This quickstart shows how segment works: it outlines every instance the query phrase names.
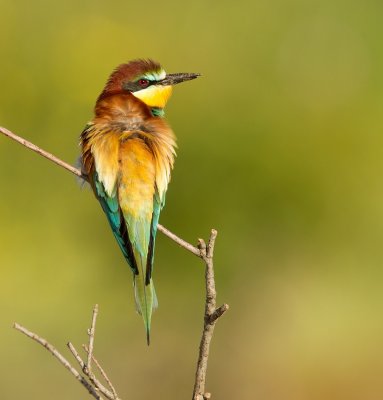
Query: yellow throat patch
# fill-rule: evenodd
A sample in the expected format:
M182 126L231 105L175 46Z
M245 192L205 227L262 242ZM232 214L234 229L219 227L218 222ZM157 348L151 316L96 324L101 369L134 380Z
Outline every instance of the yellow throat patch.
M150 87L131 93L142 101L148 106L151 107L164 108L166 104L172 93L172 86L151 85Z

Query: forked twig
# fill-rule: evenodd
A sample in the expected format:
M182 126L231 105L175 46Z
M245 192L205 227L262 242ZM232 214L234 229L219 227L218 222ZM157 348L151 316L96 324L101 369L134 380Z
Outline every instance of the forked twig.
M15 322L14 327L15 328L40 344L48 350L51 354L55 356L62 365L69 370L95 399L102 400L100 393L108 400L120 400L115 389L108 378L104 370L99 363L95 359L92 352L91 356L97 367L100 370L101 374L111 389L111 391L106 388L99 380L91 370L86 362L81 357L71 342L68 342L67 346L79 365L83 374L79 373L65 358L57 349L44 339ZM94 338L95 327L98 310L98 305L96 304L93 311L92 325L88 332L93 331L92 335L89 334L89 344ZM91 352L87 351L87 358ZM84 345L84 347L88 350L89 347Z
M15 322L14 328L21 332L25 335L29 337L44 347L67 369L72 373L75 377L87 390L94 398L98 400L102 400L102 397L96 392L94 388L63 356L59 353L57 349L44 339Z
M102 367L98 361L94 356L92 353L92 359L98 369L103 377L110 388L112 392L116 398L118 397L115 389L111 381ZM88 347L85 345L83 345L84 350L88 353Z
M199 248L201 252L201 256L205 263L205 274L206 294L204 320L204 325L199 350L193 395L193 400L204 400L210 398L210 393L205 393L207 367L210 347L210 343L212 338L216 321L230 308L226 303L216 309L216 294L214 274L213 263L213 257L215 241L217 236L217 231L213 229L211 232L208 245L201 239L199 239Z

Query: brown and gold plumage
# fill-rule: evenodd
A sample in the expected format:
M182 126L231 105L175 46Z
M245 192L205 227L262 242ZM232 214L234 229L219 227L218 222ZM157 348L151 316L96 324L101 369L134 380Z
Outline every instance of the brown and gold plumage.
M196 78L199 74L173 74L167 75L159 64L151 60L137 60L121 65L112 73L96 103L94 119L86 126L80 137L82 168L89 178L90 183L107 217L115 237L125 257L133 272L136 304L138 312L142 314L146 328L148 344L152 310L157 304L152 278L153 259L155 239L160 211L164 205L166 192L174 162L175 152L175 137L171 129L163 118L163 109L170 96L173 84Z

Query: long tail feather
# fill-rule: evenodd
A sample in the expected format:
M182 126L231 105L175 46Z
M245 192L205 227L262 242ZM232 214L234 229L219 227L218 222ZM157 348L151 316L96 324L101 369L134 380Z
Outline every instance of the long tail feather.
M145 278L140 274L138 275L134 275L134 290L136 307L138 314L142 315L146 332L147 340L147 344L150 345L150 336L151 320L152 312L158 305L157 299L154 287L153 281L151 279L148 285L145 284Z

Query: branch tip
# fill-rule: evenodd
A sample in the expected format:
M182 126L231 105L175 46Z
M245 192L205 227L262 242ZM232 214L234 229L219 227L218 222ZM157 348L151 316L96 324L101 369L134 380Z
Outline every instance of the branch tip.
M225 312L228 311L229 307L229 305L225 303L218 308L208 317L207 322L210 324L212 324L216 322L218 318L222 317Z
M205 249L206 249L206 244L204 240L200 238L198 240L198 244L197 246L200 250Z
M211 232L207 247L207 257L211 258L213 257L215 241L218 233L217 230L213 229L212 228Z
M95 304L93 311L91 326L88 330L89 340L89 344L88 348L89 348L86 366L89 372L91 372L91 366L92 356L94 344L94 339L96 323L98 312L98 304Z

